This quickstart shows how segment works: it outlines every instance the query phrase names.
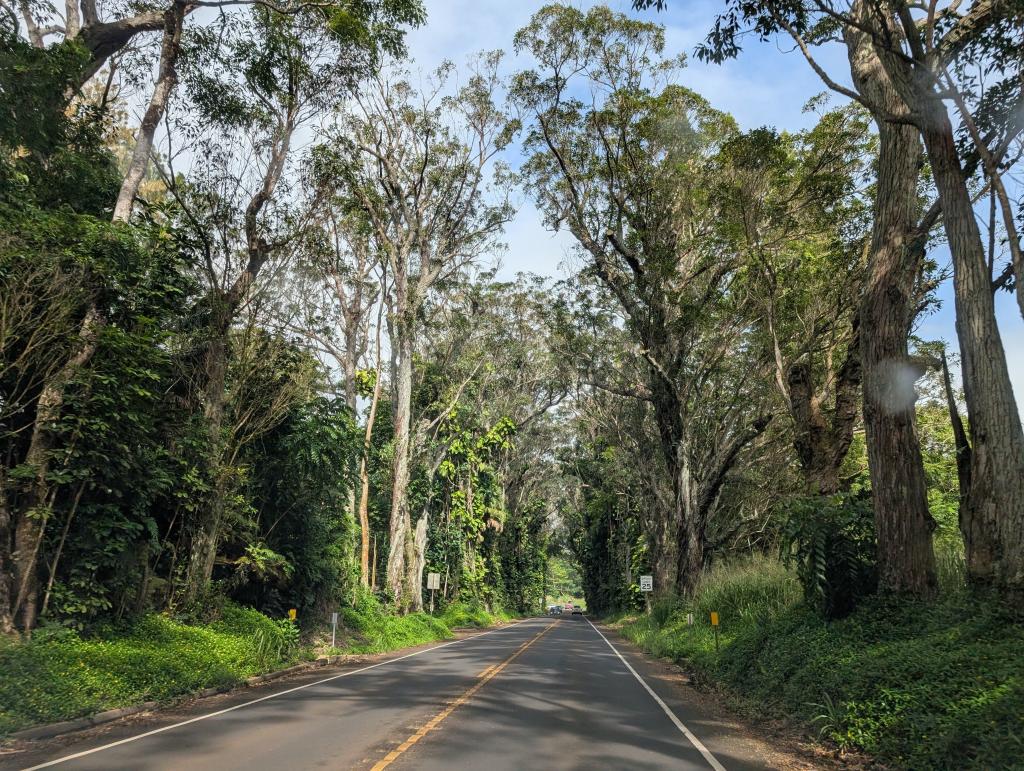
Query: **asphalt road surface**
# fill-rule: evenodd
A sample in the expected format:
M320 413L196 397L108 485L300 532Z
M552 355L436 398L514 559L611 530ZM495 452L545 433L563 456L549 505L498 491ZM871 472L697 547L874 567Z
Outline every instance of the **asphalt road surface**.
M739 750L724 727L673 697L673 688L645 673L651 665L638 655L620 652L589 620L580 616L532 619L361 667L319 673L320 677L276 685L276 690L231 694L213 704L198 702L188 711L159 716L147 723L127 723L76 742L10 759L23 768L94 769L248 771L287 769L487 769L758 769L770 767L754 753Z

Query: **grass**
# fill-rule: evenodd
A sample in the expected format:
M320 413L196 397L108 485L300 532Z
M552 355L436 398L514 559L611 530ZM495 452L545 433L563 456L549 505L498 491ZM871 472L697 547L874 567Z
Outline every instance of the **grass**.
M31 725L61 721L146 701L166 701L206 688L238 685L248 677L277 669L310 655L299 645L297 629L286 621L275 621L254 610L224 602L217 619L201 624L186 624L158 614L146 615L127 627L106 627L87 637L68 630L37 633L30 642L19 643L0 636L0 737ZM420 613L397 617L369 596L343 613L342 644L335 653L378 653L452 637L452 627L487 626L507 616L490 614L480 606L460 603L448 606L439 618Z
M34 724L65 720L100 711L151 700L162 701L208 687L234 685L244 679L295 661L298 655L297 635L285 628L288 622L277 622L253 610L226 603L219 619L204 625L187 625L161 615L147 615L128 627L103 629L94 636L84 637L70 631L37 634L31 642L19 643L0 637L0 735Z
M452 629L470 627L485 627L510 618L507 614L488 612L481 604L460 602L449 604L438 617L423 613L413 613L403 616L396 616L383 606L372 596L364 595L353 608L346 609L342 614L347 640L334 651L338 653L377 653L452 638Z
M684 604L661 603L647 616L622 619L622 633L650 652L681 661L699 677L722 685L758 714L795 718L844 749L863 749L891 767L913 769L1024 769L1024 625L1006 615L996 603L972 595L953 583L936 603L911 603L884 596L872 597L847 618L828 623L802 605L796 580L776 563L764 558L720 568L710 574L693 600ZM714 609L721 615L721 652L717 654L707 615ZM955 559L943 557L943 581L956 581ZM686 612L695 613L695 626L686 625Z

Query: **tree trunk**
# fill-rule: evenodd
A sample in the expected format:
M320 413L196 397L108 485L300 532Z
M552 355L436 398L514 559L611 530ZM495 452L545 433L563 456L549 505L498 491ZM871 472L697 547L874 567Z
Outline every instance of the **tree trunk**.
M932 538L935 525L928 508L924 470L916 428L914 382L920 374L909 359L907 341L916 306L915 287L923 262L923 248L914 241L920 212L917 188L921 165L920 141L913 127L886 122L881 114L874 115L879 132L879 167L868 277L860 308L860 346L864 385L863 411L876 526L880 585L883 589L926 597L934 594L937 586ZM859 91L877 108L895 114L904 107L873 49L870 39L859 30L849 29L845 33L850 54L851 73Z
M12 610L12 593L11 578L13 574L13 568L11 558L11 526L12 520L6 490L6 469L0 466L0 635L11 635L14 631L14 622Z
M676 589L681 596L691 597L698 587L704 570L706 556L705 551L705 537L704 528L695 516L689 516L685 521L682 529L684 537L680 546L677 584Z
M968 577L974 583L995 585L1014 605L1024 605L1024 434L1007 367L1006 357L995 315L991 278L965 177L957 153L952 126L942 102L930 92L921 98L922 133L942 206L944 226L953 261L957 335L960 343L963 382L968 412L971 446L970 487L962 502L961 519L965 543Z
M369 586L370 530L368 514L369 486L368 458L377 409L382 388L379 337L379 323L378 326L378 363L373 393L364 436L363 453L360 461L359 476L361 489L358 510L361 532L361 547L360 570L361 581L364 586Z
M87 309L79 334L79 347L57 374L43 388L38 399L32 433L24 463L33 469L33 477L27 498L27 505L15 524L14 549L12 556L15 599L12 612L16 619L20 613L22 630L30 631L35 627L38 598L37 558L41 546L53 496L48 478L50 455L52 447L51 427L59 419L64 403L66 388L71 381L91 359L97 348L104 321L95 304Z
M389 535L390 539L387 567L387 585L399 607L405 607L404 588L406 569L407 540L411 535L411 523L408 496L410 469L411 400L412 393L413 359L412 319L402 319L396 324L397 340L397 371L395 380L393 484Z
M841 468L852 440L858 412L861 378L859 339L855 329L844 363L835 376L835 403L830 420L826 415L820 397L816 394L810 366L801 362L791 367L788 374L786 391L795 428L794 445L809 495L832 496L842 490Z
M210 468L212 476L212 488L208 501L200 510L198 520L193 527L183 598L185 605L195 601L202 593L212 578L221 526L228 492L228 481L225 474L225 454L223 428L228 350L226 323L215 322L204 363L204 417L208 434Z
M408 562L407 591L407 607L410 612L419 612L423 610L422 587L423 575L426 563L426 553L429 519L429 510L426 506L416 524L412 540L412 559Z
M383 296L377 316L377 375L374 381L374 393L370 400L370 413L367 417L367 429L362 439L362 456L359 461L359 579L365 587L370 586L370 442L374 435L374 424L377 420L377 406L380 402L383 385L381 377L382 370L381 349L381 313L384 308Z
M183 21L185 13L184 4L175 1L165 13L164 29L158 75L154 90L139 128L134 150L114 208L113 221L128 221L134 201L148 166L156 129L163 118L170 96L177 82L176 62L180 49Z
M961 520L964 511L963 502L970 490L971 450L969 440L960 415L953 389L946 355L944 350L941 355L941 365L943 377L943 382L954 440L958 481L961 519L959 527L963 528L965 523Z

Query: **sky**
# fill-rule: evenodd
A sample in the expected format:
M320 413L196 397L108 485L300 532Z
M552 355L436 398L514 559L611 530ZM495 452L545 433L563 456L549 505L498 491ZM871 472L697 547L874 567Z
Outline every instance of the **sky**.
M731 113L744 130L768 125L783 130L798 130L812 126L815 116L802 111L809 98L827 90L799 53L775 41L762 43L751 37L739 58L723 65L704 64L693 57L694 46L704 38L722 4L716 0L670 0L668 11L634 12L629 1L612 0L606 4L615 10L656 21L666 26L666 55L686 52L689 63L679 76L679 82L706 97L716 108ZM508 52L507 68L510 72L529 63L512 56L512 37L544 3L540 0L426 0L428 19L425 26L411 32L407 42L415 67L428 71L447 58L460 65L478 51L499 49ZM567 233L552 234L543 227L539 213L525 197L520 198L518 215L506 230L507 251L501 258L501 278L511 279L520 271L555 277L564 275L572 240ZM1011 293L1000 292L997 297L997 315L1019 409L1024 413L1024 323ZM954 354L957 350L951 280L938 289L939 309L919 321L917 335L928 340L946 340ZM837 46L816 56L834 79L846 84L850 81L844 50ZM932 255L942 266L950 263L947 249L938 245ZM575 1L573 5L585 9L595 3ZM845 98L832 94L832 104L841 104ZM514 151L508 162L516 163Z

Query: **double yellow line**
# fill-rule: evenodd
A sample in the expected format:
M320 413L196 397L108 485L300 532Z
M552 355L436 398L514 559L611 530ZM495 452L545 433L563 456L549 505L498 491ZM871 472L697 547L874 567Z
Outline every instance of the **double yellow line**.
M499 664L486 669L478 675L479 681L421 727L406 740L373 766L371 771L380 771L386 768L405 752L436 727L459 707L470 699L488 682L499 674L512 662L553 627L553 622L522 645L506 659Z

